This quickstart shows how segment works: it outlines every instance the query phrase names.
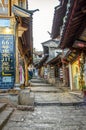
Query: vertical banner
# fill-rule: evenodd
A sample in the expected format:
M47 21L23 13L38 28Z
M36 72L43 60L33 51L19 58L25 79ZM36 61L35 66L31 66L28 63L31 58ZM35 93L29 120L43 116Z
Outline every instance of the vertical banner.
M8 34L6 35L0 35L0 88L9 89L9 88L13 88L14 84L15 72L15 65L14 67L15 61L14 55L15 53L14 40L14 36L12 35L8 35Z

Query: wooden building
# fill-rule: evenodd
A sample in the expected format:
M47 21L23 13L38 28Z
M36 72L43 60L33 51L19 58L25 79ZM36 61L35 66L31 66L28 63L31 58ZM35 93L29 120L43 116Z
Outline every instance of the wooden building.
M65 53L63 59L67 61L69 66L68 68L69 70L69 76L70 84L69 84L71 89L76 89L74 90L80 89L80 81L83 80L85 82L86 72L85 68L86 60L86 41L86 1L84 0L60 0L60 4L59 6L55 8L55 12L54 17L52 29L52 38L60 38L60 42L59 47L64 50L67 49L69 49L68 50L65 56ZM83 79L82 78L81 80L82 71L84 72L83 75ZM64 9L64 13L63 11ZM83 67L81 67L82 65ZM81 69L83 68L83 70Z
M32 63L33 44L32 33L32 16L34 11L28 11L28 1L26 0L1 0L0 3L0 89L9 89L14 87L15 86L20 86L20 84L24 84L26 87L28 84L28 69L27 69L29 64Z

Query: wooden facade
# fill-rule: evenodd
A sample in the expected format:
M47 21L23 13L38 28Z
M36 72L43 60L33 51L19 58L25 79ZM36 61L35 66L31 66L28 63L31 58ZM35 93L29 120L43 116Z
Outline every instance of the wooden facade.
M4 63L2 61L1 65L5 64L9 64L9 68L7 69L5 65L4 66L0 66L2 68L1 71L2 72L4 72L5 76L4 74L3 76L1 72L0 74L1 76L0 80L1 88L5 88L7 89L12 88L15 86L20 86L21 84L21 83L26 86L28 85L28 66L31 62L32 63L33 44L32 33L32 15L33 13L27 10L28 8L27 3L29 2L26 0L5 0L7 1L1 0L0 3L0 22L2 22L2 24L0 24L0 36L4 36L4 40L5 39L8 37L13 37L13 41L9 41L9 44L13 44L10 46L14 45L14 49L12 53L13 54L11 54L10 49L7 49L7 48L4 50L4 54L3 52L1 53L2 55L6 55L9 51L9 55L12 55L14 56L8 57L5 56L4 59L8 58L12 60L7 63L7 61L5 60ZM10 75L10 71L12 67L11 68L11 63L13 60L13 66L15 67L11 70L13 71L12 76ZM3 40L1 39L0 39L2 43L3 45ZM12 59L13 57L15 59ZM22 83L21 81L22 79ZM9 48L9 45L8 47ZM2 56L1 57L2 59ZM20 69L21 68L23 69ZM5 79L7 80L4 80Z
M86 1L84 0L69 0L71 1L60 0L60 5L56 8L53 22L52 31L52 38L60 38L59 46L60 48L66 50L64 49L69 49L67 53L66 52L66 56L64 52L64 56L62 61L65 61L69 64L66 64L65 68L65 70L67 66L69 66L69 70L70 82L71 89L77 89L81 88L79 86L81 80L82 80L80 76L82 75L82 70L84 73L83 75L86 75L85 69L86 59L86 25ZM65 13L62 12L63 8L65 11ZM81 69L81 66L83 66L84 70ZM63 3L65 3L65 6L63 6ZM60 13L62 15L59 15L59 11ZM84 76L83 77L83 82L84 80ZM74 88L74 86L78 86L76 87ZM57 59L56 62L58 62ZM66 11L65 9L66 6ZM83 57L81 56L84 55Z

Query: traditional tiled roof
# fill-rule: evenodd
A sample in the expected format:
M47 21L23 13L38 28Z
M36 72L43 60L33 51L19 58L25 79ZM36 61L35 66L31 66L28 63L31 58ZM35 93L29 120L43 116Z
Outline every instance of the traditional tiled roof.
M44 46L53 48L57 48L59 44L59 39L57 40L49 39L51 40L46 41L42 43L41 42L42 46Z
M13 10L16 9L21 11L22 9L22 13L23 12L27 14L32 14L36 11L40 11L38 9L34 10L28 10L20 7L16 5L14 5L13 8Z
M60 5L56 7L55 7L55 13L54 12L53 25L52 25L52 32L51 32L51 36L54 39L54 38L57 38L60 35L60 29L63 23L63 17L65 16L65 13L66 13L66 8L68 8L66 7L67 5L68 0L63 0L63 2L62 2L62 0L61 1ZM63 3L63 4L62 4Z
M86 11L85 13L86 7L86 0L70 0L67 7L68 7L67 10L65 17L65 18L62 29L61 34L60 47L63 48L71 48L73 44L76 39L79 39L79 37L83 31L86 26Z
M46 63L49 64L53 64L51 65L55 64L53 65L58 64L61 62L61 54L58 54L57 56L51 59Z

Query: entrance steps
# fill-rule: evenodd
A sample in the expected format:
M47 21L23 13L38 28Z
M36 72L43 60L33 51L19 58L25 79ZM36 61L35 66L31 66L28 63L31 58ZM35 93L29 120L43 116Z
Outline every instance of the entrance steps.
M40 78L35 78L37 79L31 79L31 81L30 85L33 87L41 87L39 86L43 87L41 86L46 87L53 86L51 84L47 83L48 82L44 79Z
M6 103L0 103L0 130L2 130L2 129L6 124L10 117L13 112L13 108L8 107Z
M37 78L37 79L34 80L33 78L31 81L31 85L30 83L31 87L31 92L35 92L33 93L37 92L41 92L50 93L54 92L54 93L58 92L57 88L55 87L51 84L47 83L47 81L46 80L41 78Z

